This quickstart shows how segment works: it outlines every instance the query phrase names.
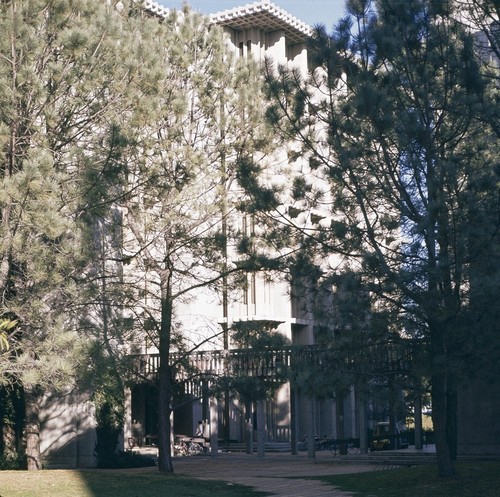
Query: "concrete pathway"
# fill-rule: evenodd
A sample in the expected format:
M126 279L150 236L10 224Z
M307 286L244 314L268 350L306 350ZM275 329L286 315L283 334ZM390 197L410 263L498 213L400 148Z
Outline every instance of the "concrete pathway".
M283 497L351 497L353 494L342 491L334 487L315 480L296 479L302 477L355 473L373 471L380 468L367 464L342 464L331 462L325 457L318 457L314 460L309 458L305 455L267 454L264 458L240 453L222 453L216 456L204 455L175 459L174 464L175 473L202 479L222 480L232 484L242 484L273 495Z

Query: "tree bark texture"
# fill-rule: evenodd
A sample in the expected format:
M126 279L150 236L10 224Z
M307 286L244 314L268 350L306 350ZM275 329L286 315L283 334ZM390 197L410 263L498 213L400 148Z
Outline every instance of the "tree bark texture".
M158 468L160 472L174 473L172 458L171 445L171 425L173 378L173 373L170 362L171 325L172 321L173 303L170 294L170 288L168 284L163 288L161 315L161 320L159 346L159 384L158 407L158 423L159 447Z
M40 429L39 406L41 395L36 387L29 386L25 387L26 417L25 431L26 435L26 446L27 468L29 470L38 470L42 469L41 455L40 450Z
M447 388L447 373L436 370L432 376L432 415L435 438L438 467L440 476L453 476L456 472L453 462L452 449L449 440L448 418L450 414L450 407L447 406L448 401Z
M171 435L171 392L172 392L170 367L166 363L163 367L160 363L165 362L162 356L160 360L159 385L158 416L159 450L158 465L159 472L164 472L173 473L174 471L172 459L170 435Z

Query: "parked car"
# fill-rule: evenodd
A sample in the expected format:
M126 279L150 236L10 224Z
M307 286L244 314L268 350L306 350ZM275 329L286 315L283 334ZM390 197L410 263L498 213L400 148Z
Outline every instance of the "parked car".
M399 427L395 426L395 432L391 434L390 426L390 422L378 422L374 428L372 440L369 448L374 451L381 450L387 450L393 448L403 449L404 448L408 448L408 439L404 432L400 431Z

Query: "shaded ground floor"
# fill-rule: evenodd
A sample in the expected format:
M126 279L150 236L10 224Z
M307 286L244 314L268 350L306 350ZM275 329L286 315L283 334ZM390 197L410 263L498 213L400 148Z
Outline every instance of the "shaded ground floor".
M266 443L288 443L292 446L297 446L298 441L309 436L344 438L360 437L360 417L354 389L348 389L342 395L342 401L338 402L338 397L312 399L292 389L287 382L279 387L271 399L264 401L246 401L228 394L215 397L210 395L207 390L199 396L191 395L183 396L174 409L173 418L174 434L188 437L196 435L201 425L201 435L209 442L215 435L221 448L230 443L248 443L257 442L260 438ZM152 446L157 445L158 423L157 400L157 387L152 383L134 385L127 394L127 421L125 429L125 440L129 445ZM361 426L367 425L363 419Z
M178 404L173 417L174 433L189 436L195 435L199 420L203 426L203 437L210 446L210 452L218 453L228 443L239 443L242 451L247 447L257 446L258 450L265 451L265 444L287 444L288 450L294 453L300 439L329 436L342 439L359 438L360 448L367 448L367 435L373 422L373 400L361 397L352 387L345 390L342 396L334 395L329 398L309 398L284 383L270 400L265 402L243 402L239 399L190 394L188 401ZM91 467L95 465L96 427L95 409L88 395L69 392L45 397L40 408L40 434L42 457L46 467ZM463 385L458 397L458 454L500 454L500 384L476 380ZM153 447L157 445L158 421L156 384L150 382L135 385L128 391L126 419L120 446L122 450L130 449L132 445ZM0 426L0 433L5 452L6 442L15 438L5 423ZM21 422L18 437L22 438ZM134 444L129 444L129 439L135 439Z

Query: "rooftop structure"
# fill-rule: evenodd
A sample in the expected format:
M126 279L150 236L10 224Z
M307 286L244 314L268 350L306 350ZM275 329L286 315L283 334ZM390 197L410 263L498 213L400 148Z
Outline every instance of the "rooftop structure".
M146 11L158 16L159 17L164 18L169 14L170 10L167 8L160 5L156 2L150 0L146 0L144 4L144 8Z
M213 23L237 30L251 29L257 27L265 31L284 31L287 38L291 43L299 43L304 41L312 35L312 28L305 23L269 1L270 0L263 0L217 13L209 16Z
M312 28L308 25L283 9L275 5L268 0L262 0L209 15L210 19L213 23L236 30L244 30L258 28L266 32L277 31L283 31L289 43L299 43L303 42L312 35ZM167 16L170 10L151 0L146 0L144 7L146 11L163 18Z

